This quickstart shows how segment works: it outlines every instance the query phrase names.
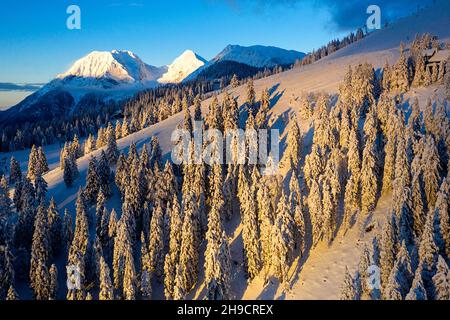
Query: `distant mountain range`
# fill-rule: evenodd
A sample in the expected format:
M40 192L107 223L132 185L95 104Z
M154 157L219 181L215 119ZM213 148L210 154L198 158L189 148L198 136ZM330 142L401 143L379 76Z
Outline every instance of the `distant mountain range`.
M94 51L78 60L65 72L59 75L53 80L15 106L0 113L0 124L11 121L30 121L52 116L62 116L78 110L78 106L86 97L94 97L96 101L119 100L130 96L142 90L166 84L176 84L197 79L210 80L226 76L230 76L234 73L241 77L247 77L264 68L271 68L278 65L289 65L304 57L305 53L273 47L257 46L246 47L235 45L229 45L209 62L191 50L186 50L169 65L158 67L147 64L131 51L124 51L114 50L110 52L104 52Z

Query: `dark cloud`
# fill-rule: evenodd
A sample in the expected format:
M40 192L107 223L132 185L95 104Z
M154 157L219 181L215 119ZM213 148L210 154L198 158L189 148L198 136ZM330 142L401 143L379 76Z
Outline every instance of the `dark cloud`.
M0 83L0 91L36 91L40 89L43 85L44 84L25 84L5 83Z
M225 0L231 7L241 9L249 7L257 11L262 11L269 10L274 7L294 7L300 4L305 4L312 5L318 9L324 9L329 12L334 26L341 30L352 30L358 27L364 26L368 17L366 11L369 5L377 5L381 8L382 23L393 20L399 17L406 16L429 4L433 1L447 1L445 0L354 0L339 1L335 0L246 0Z

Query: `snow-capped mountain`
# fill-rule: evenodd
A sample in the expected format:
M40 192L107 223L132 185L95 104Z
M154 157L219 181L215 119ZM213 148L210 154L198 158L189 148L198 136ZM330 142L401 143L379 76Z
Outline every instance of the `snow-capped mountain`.
M79 105L85 103L86 99L101 102L106 102L110 100L119 101L127 98L139 91L167 84L178 83L189 80L195 80L198 75L213 66L221 70L218 74L224 76L236 73L236 71L228 65L233 64L235 68L246 68L250 75L263 68L283 64L291 64L305 55L301 52L291 51L273 47L256 46L250 47L235 46L230 45L209 62L191 50L186 50L169 65L158 67L146 63L131 51L120 50L106 51L93 51L75 62L67 71L56 76L56 78L15 106L5 111L0 113L0 122L17 121L22 120L29 121L56 116L60 117L73 112L77 110ZM91 107L96 108L95 103L90 103Z
M168 66L168 69L166 73L162 75L162 77L158 79L158 83L179 83L183 81L187 77L198 69L206 64L207 62L206 60L198 55L194 52L190 50L186 50L183 54L176 58L172 64Z
M246 68L244 69L253 68L261 69L274 67L278 65L287 65L294 64L297 60L301 60L305 55L305 53L292 50L287 50L275 47L267 46L250 46L248 47L236 45L229 45L206 64L190 74L189 76L184 79L187 81L194 80L198 77L201 77L205 74L214 74L218 72L210 72L210 69L218 69L220 65L224 69L230 69L228 72L222 69L221 76L230 76L236 73L236 70L230 70L237 65Z
M158 68L144 63L139 57L132 52L114 50L110 52L105 51L103 52L95 51L76 61L69 70L62 74L58 75L53 84L53 86L63 85L68 86L77 86L81 87L90 86L99 86L105 88L110 88L120 85L148 84L155 83L158 78L166 71L165 67Z
M247 47L236 45L228 45L225 49L216 56L211 62L228 61L233 61L260 68L269 67L273 67L277 65L282 65L293 64L296 60L301 59L306 55L304 53L292 50L287 50L270 46L251 46Z

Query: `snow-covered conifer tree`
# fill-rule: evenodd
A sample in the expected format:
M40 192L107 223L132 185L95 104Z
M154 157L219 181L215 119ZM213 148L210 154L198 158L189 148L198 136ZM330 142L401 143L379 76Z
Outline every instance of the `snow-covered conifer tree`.
M113 126L109 122L106 133L106 147L107 145L106 152L106 156L110 165L114 165L117 161L120 153L118 149L116 140L115 133Z
M437 300L450 300L450 275L448 265L443 257L439 255L437 265L437 269L436 273L432 278L434 286L435 298Z
M110 273L110 269L102 255L100 258L100 285L99 300L114 300L113 286L111 280Z
M151 222L150 230L149 249L149 253L151 272L154 272L157 277L161 278L164 272L164 237L163 233L164 223L164 219L163 210L160 204L157 203L154 208L152 217Z
M22 180L22 173L21 171L19 162L13 157L11 157L10 164L10 168L9 183L11 184L15 184Z

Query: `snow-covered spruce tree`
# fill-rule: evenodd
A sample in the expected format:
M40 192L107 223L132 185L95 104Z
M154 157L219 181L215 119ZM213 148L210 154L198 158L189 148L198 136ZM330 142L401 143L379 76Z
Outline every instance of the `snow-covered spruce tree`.
M63 164L63 177L66 187L68 188L72 187L75 180L78 176L78 170L77 163L76 159L69 155L69 156L64 159Z
M380 250L380 259L381 279L381 283L383 290L388 286L390 274L395 262L397 249L397 235L395 214L393 214L392 217L387 220L383 228L381 237Z
M16 291L12 285L11 285L8 290L6 298L7 301L11 301L20 300L18 295Z
M206 234L207 243L207 247L205 255L205 276L208 280L212 280L212 273L214 268L210 268L214 262L213 260L207 261L207 259L214 259L213 255L216 250L223 230L221 213L219 207L214 201L211 206L210 211L208 215L208 228Z
M438 259L437 266L436 274L432 278L434 286L434 295L436 300L450 300L450 277L448 265L443 257L439 255Z
M33 145L30 152L28 163L27 178L31 180L34 180L38 170L37 165L38 167L38 153L37 149L35 145Z
M422 279L422 271L420 266L416 271L415 274L411 287L408 294L406 295L405 300L426 300L428 299L427 295Z
M425 66L425 62L423 57L421 53L420 55L417 56L416 61L414 79L413 78L412 86L417 87L427 86L431 84L431 77L426 67Z
M363 298L370 299L372 296L372 288L369 283L370 279L368 276L369 276L369 269L372 264L373 266L372 256L370 251L367 245L365 245L358 266L359 274L360 272L361 292L361 297Z
M410 192L409 188L405 188L403 197L404 199L402 203L398 206L397 213L399 223L399 240L401 243L403 240L408 248L414 246L415 242L413 228L413 214L411 208L411 199Z
M395 127L396 123L395 118L395 113L390 113L388 115L387 126L386 124L385 135L386 143L384 151L385 153L383 175L382 190L383 194L387 194L392 191L393 186L393 182L395 178L395 160L396 156L397 136L397 131ZM399 134L403 134L400 131Z
M123 282L123 298L126 300L135 300L137 295L137 280L136 273L131 245L129 243L125 246L124 259Z
M151 143L150 162L150 166L153 170L157 165L159 170L163 169L162 168L162 152L160 147L158 138L154 135L151 139Z
M394 267L391 271L387 285L383 292L383 298L390 300L404 299L410 290L413 279L413 274L411 268L411 263L409 255L406 247L405 242L403 242L397 255L397 258L394 264Z
M179 259L179 250L181 246L182 242L182 232L183 218L178 199L175 194L173 201L173 205L171 210L170 223L169 250L165 257L164 270L164 290L165 296L167 300L173 300L175 282L176 280L176 272Z
M237 177L236 176L236 166L232 165L227 165L227 174L224 180L223 188L224 206L224 214L227 220L231 220L234 211L234 207L237 200L236 197L237 193L236 186Z
M58 211L57 212L57 207L56 203L52 197L49 205L47 213L49 230L49 236L52 256L56 256L60 251L63 247L62 242L62 223L60 215Z
M47 202L46 201L46 195L47 193L48 185L45 179L44 179L40 173L35 176L34 183L36 195L36 200L38 204Z
M91 204L95 202L97 198L100 187L100 177L98 173L98 163L95 157L91 157L89 162L87 174L86 179L86 186L84 191L84 195L87 202Z
M217 266L215 269L215 274L213 280L208 283L207 290L207 298L210 300L227 300L232 298L230 286L231 278L231 258L227 235L223 230L218 246L215 256L214 261L216 261Z
M288 279L288 272L293 259L293 253L295 246L295 236L294 232L295 228L295 223L293 217L289 211L289 207L287 202L286 195L282 192L278 205L277 214L271 235L272 239L271 243L273 247L272 250L273 255L272 258L272 265L275 276L279 279L281 283L285 283L287 287Z
M192 136L193 130L193 126L192 117L189 108L185 108L183 112L184 112L184 118L183 125L183 129L190 133Z
M72 264L78 259L78 256L85 257L87 252L89 239L88 209L86 207L86 201L84 197L83 193L80 189L76 204L76 212L75 229L71 246L70 246L68 262Z
M236 74L232 74L234 75L232 76L230 84L233 89L237 88L239 86L239 82L238 78Z
M14 185L20 181L21 181L22 177L22 173L21 171L19 162L13 157L11 157L10 164L10 168L9 183L13 185Z
M140 288L139 286L141 298L144 300L150 300L152 293L151 278L152 280L151 274L150 255L149 257L148 243L145 236L143 231L141 234L141 246L140 267L141 269L139 279L140 277Z
M0 246L8 242L8 237L7 222L10 217L12 213L12 208L11 206L12 202L10 198L7 181L5 177L3 176L0 182Z
M112 165L116 164L117 161L120 153L118 149L116 140L115 131L110 122L109 124L106 133L106 142L107 140L106 149L106 154L108 161L109 164Z
M397 149L395 161L395 178L393 182L393 196L394 208L398 211L400 210L401 206L407 202L407 198L410 193L411 178L410 175L410 164L408 158L406 141L404 136L405 132L403 131L397 135ZM405 130L404 125L401 130ZM408 207L412 204L408 203Z
M151 267L150 271L155 274L158 278L162 278L164 271L164 234L163 236L164 220L163 210L161 204L157 203L154 208L153 213L151 220L150 232L149 247L149 262Z
M139 155L138 155L136 143L133 141L130 146L128 153L127 161L129 166L131 166L135 160L139 160Z
M50 299L50 276L48 268L50 249L49 232L47 214L46 208L42 205L40 205L37 211L36 217L31 251L30 274L30 283L36 300L46 300Z
M39 147L37 151L37 164L36 168L37 170L37 174L42 175L50 170L49 169L49 168L45 153L44 152L42 148L43 147Z
M352 129L350 132L349 137L349 142L348 151L347 155L348 161L347 167L350 174L354 175L359 176L361 168L360 141L359 143L358 133L356 129Z
M208 229L206 233L207 246L205 253L205 263L204 267L205 271L205 281L208 291L207 295L209 299L227 299L229 295L229 273L231 268L230 263L230 255L227 243L226 249L221 253L222 240L227 242L223 229L220 212L214 202L208 216ZM226 284L222 281L227 278ZM226 239L221 239L223 235Z
M267 129L268 111L269 113L270 105L270 94L267 88L262 91L261 95L261 99L259 109L255 117L255 121L258 129Z
M311 153L305 157L305 164L303 170L305 178L306 183L309 189L311 189L312 180L318 180L319 176L324 172L326 161L325 163L325 158L323 153L321 149L315 144L313 143Z
M100 187L106 198L108 198L112 196L112 189L111 185L113 180L113 175L111 171L110 167L106 153L102 151L100 156L100 160L99 160L97 169L99 178Z
M246 102L246 106L248 111L252 111L252 112L254 116L255 109L254 111L256 95L254 87L254 84L252 79L251 79L247 82L246 93L247 91Z
M209 207L215 207L219 214L221 219L225 219L224 212L224 207L225 201L224 203L223 188L223 182L222 165L218 164L212 165L212 170L209 176Z
M302 194L297 176L293 173L290 180L289 189L289 197L290 211L293 216L294 220L296 226L295 231L296 247L300 249L300 256L302 255L305 247L305 236L306 232L305 227L305 221L304 216L305 206L303 202Z
M441 255L445 258L450 258L450 226L448 222L449 220L449 205L450 183L449 175L443 180L437 196L437 199L434 210L435 214L434 219L434 228L436 245L438 246Z
M62 225L61 238L62 242L61 244L64 254L68 254L71 243L73 239L73 228L72 217L68 210L66 208L64 214Z
M4 299L8 292L10 287L14 285L15 278L23 277L25 279L26 275L17 274L21 270L14 269L13 260L13 256L9 246L0 246L0 270L1 270L0 274L1 278L0 279L0 295L1 299ZM16 259L20 258L17 254ZM20 250L23 251L24 249Z
M450 72L447 72L444 78L445 93L448 100L450 100ZM448 63L447 64L448 66Z
M360 205L360 182L358 176L360 175L352 174L346 185L344 199L344 210L345 210L344 214L343 225L346 231L351 228L353 216L359 211Z
M336 225L336 206L333 200L333 198L330 181L325 177L321 180L322 188L322 201L323 229L321 233L324 235L329 244L331 243L334 237L334 232Z
M127 160L124 154L122 153L121 153L117 162L115 174L115 183L117 187L121 194L122 199L125 193L125 187L127 184L125 179L128 175L127 174L127 170L129 169Z
M113 286L111 281L110 274L110 269L103 256L101 256L100 261L100 285L99 300L114 300Z
M134 240L136 235L135 232L139 232L142 227L142 218L143 204L145 200L147 192L147 186L145 178L145 173L141 162L137 159L135 159L132 164L129 183L126 187L123 205L123 212L126 212L130 220L131 224L131 235Z
M322 214L323 210L322 201L322 191L319 183L315 179L311 181L310 192L308 198L308 206L310 215L312 230L312 240L314 245L317 245L322 238L323 234L323 230L324 218Z
M397 63L393 67L391 77L390 88L391 92L400 94L408 91L410 82L409 77L407 59L402 51L400 57Z
M292 162L296 174L299 174L299 164L301 160L302 154L302 138L300 129L298 125L297 121L293 121L293 123L290 128L288 134L286 144L287 142L287 148L286 153Z
M126 253L131 250L131 243L130 228L126 219L123 215L117 223L116 230L116 236L114 237L114 241L113 258L112 262L114 287L120 297L124 297L123 296L124 287L123 289L124 280L124 272L126 257Z
M18 211L18 220L15 226L14 235L15 239L14 240L17 247L23 247L29 249L31 246L33 231L34 222L36 213L36 208L35 191L33 186L29 179L24 178L21 184L20 192L15 194L14 200L16 207Z
M182 230L182 243L180 249L179 263L177 267L177 275L174 293L174 297L175 299L180 296L177 291L183 292L186 294L192 289L197 281L199 266L200 228L197 201L195 194L187 194L183 200L183 210L185 215L184 218Z
M84 145L84 154L86 154L86 155L96 150L96 141L93 134L89 134L89 135Z
M73 155L74 159L77 159L83 156L83 154L80 143L79 144L79 139L77 135L75 135L73 140L70 146L70 153Z
M199 96L197 95L194 99L194 121L201 121L202 119L201 102L201 100Z
M440 182L440 163L438 151L433 138L431 136L427 136L422 160L423 168L423 172L424 190L427 202L427 208L431 209L434 207Z
M429 299L434 297L432 278L435 273L436 269L436 263L438 258L438 254L439 250L435 242L434 235L434 212L430 211L427 216L425 226L420 240L419 249L419 265L422 269L422 277Z
M351 123L351 122L348 110L344 108L341 114L341 117L339 127L339 147L343 150L348 150L349 147L350 133L354 128Z
M255 194L252 188L251 183L244 172L246 170L244 166L241 166L240 169L242 182L239 188L241 194L240 199L241 211L243 228L242 233L243 244L244 262L247 275L250 280L254 278L260 271L262 266L259 227L258 217Z
M365 125L366 138L365 147L364 146L361 174L361 204L362 212L368 214L375 208L378 194L378 168L377 164L378 156L377 131L376 126L376 117L373 111L368 113L368 118Z
M58 283L58 272L57 268L55 264L52 264L49 271L50 281L50 290L49 299L51 300L55 300L57 299Z
M358 277L353 277L348 268L347 266L345 272L344 282L341 289L340 299L343 300L360 300L361 294L361 290Z

